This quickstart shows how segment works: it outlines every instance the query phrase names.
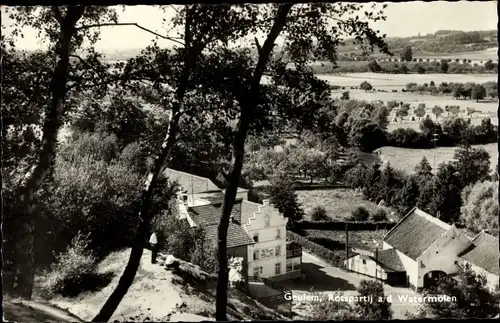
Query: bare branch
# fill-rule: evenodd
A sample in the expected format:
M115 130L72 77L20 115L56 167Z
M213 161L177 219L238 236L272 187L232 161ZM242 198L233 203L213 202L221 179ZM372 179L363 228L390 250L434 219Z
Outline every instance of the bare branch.
M104 23L100 24L84 25L77 28L75 29L80 30L99 27L112 26L134 26L152 34L163 39L169 40L184 46L185 44L180 41L176 40L179 39L183 39L179 37L171 37L162 35L155 32L136 23Z

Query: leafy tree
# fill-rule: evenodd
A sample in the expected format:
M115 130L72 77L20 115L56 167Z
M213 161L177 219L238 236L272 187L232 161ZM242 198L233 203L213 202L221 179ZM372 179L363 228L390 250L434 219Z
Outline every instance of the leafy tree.
M358 288L358 292L359 296L364 297L364 296L373 298L373 302L370 302L370 298L356 303L353 310L362 318L372 320L388 320L392 319L392 314L391 305L385 296L382 283L374 280L362 280Z
M418 200L420 193L420 189L418 179L414 176L407 176L404 180L403 184L402 189L396 192L395 202L394 203L399 211L400 215L406 215L411 209L417 205Z
M494 69L495 67L495 65L491 59L489 59L489 60L485 62L484 66L487 71L490 71Z
M367 166L362 162L358 162L354 167L350 169L345 172L345 180L347 185L354 188L363 188L366 184L367 177L369 173L369 170Z
M295 193L293 181L289 178L283 175L278 175L271 179L270 196L270 202L287 218L293 223L294 222L302 219L304 214L298 202L296 193Z
M348 91L344 91L344 93L343 91L340 99L343 100L350 100L350 92Z
M435 114L437 120L442 114L443 112L443 109L441 107L436 105L432 109L432 113Z
M499 298L497 293L490 290L486 285L486 278L473 270L469 264L459 266L459 271L457 277L445 277L440 280L437 286L429 290L424 291L424 296L434 297L441 295L446 295L452 297L456 297L457 300L453 302L428 302L424 304L416 316L408 315L413 319L420 319L424 318L439 319L445 318L450 319L462 319L493 318L498 314L499 308Z
M389 205L393 205L394 200L398 191L400 190L402 185L400 177L390 164L389 162L382 171L380 179L380 186L381 190L380 195L383 200Z
M413 57L412 49L411 46L406 46L402 52L401 51L400 57L402 61L404 61L411 62Z
M352 210L352 219L355 221L366 221L369 219L370 215L369 211L364 207L363 206L359 206Z
M452 163L443 163L439 165L438 170L432 181L425 183L421 190L418 203L421 208L432 214L437 216L439 213L439 218L445 222L451 223L457 220L460 211L461 203L461 181L460 176Z
M99 23L103 18L116 22L116 14L113 10L106 7L91 6L45 7L19 7L7 7L7 14L14 23L12 35L15 39L20 33L20 28L31 27L38 31L43 40L48 43L50 56L58 58L50 64L51 70L48 89L43 95L37 94L38 98L43 98L45 109L43 116L41 145L37 152L37 156L23 180L16 186L14 195L19 197L24 208L19 214L16 221L24 224L22 227L23 233L19 242L21 252L16 262L18 269L14 271L19 273L16 294L25 298L31 299L33 289L35 265L34 260L34 237L36 217L33 200L35 195L50 171L55 157L57 142L57 134L62 124L63 114L67 111L70 91L73 88L83 89L83 85L96 84L96 77L87 77L88 65L97 72L91 76L99 75L99 65L96 54L93 50L92 46L98 38L98 29L92 32L84 26ZM88 57L76 63L71 62L70 58L76 56L76 50L83 50L89 53ZM38 81L47 80L41 73L37 75ZM87 39L90 43L90 48L84 48L83 44ZM2 38L2 52L6 47L6 41Z
M475 84L471 92L471 98L476 100L476 102L478 102L486 97L486 90L483 86L479 84Z
M441 72L446 73L447 73L449 68L448 61L444 59L440 61L440 68Z
M418 107L414 110L414 114L419 118L419 123L421 119L421 118L425 116L426 111L425 104L423 103L419 104Z
M359 89L360 88L362 90L369 91L373 89L372 85L366 81L363 81L360 85Z
M328 216L325 208L321 206L315 206L311 212L311 217L313 221L316 221L329 220L329 218Z
M337 320L354 320L359 318L357 314L353 311L352 305L347 302L343 302L327 301L323 300L324 295L317 293L315 294L324 301L312 302L312 307L311 311L312 315L312 319L316 321ZM342 292L335 292L336 296L342 296Z
M493 235L498 235L498 214L499 210L498 195L498 180L494 182L488 181L478 182L465 188L462 192L462 203L463 205L461 209L460 218L467 228L473 232L478 233L483 229L488 229Z
M455 152L453 165L460 175L462 179L462 187L475 183L479 181L483 181L489 178L490 166L490 156L484 148L473 148L468 145L458 148Z
M372 220L376 222L378 222L387 221L388 219L387 215L387 211L386 210L382 208L378 208L372 216Z
M376 60L372 60L368 65L369 69L373 72L380 72L382 69Z
M429 179L432 175L432 167L429 162L427 158L424 156L419 163L415 167L415 173L418 178L425 178L425 180Z
M401 121L406 117L410 114L409 113L408 109L401 108L396 112L396 116L400 118Z
M421 65L417 65L417 69L416 67L417 73L421 74L425 74L426 73L426 69L422 66Z
M373 123L368 120L356 120L354 124L352 125L348 136L350 145L354 147L358 147L361 151L366 152L371 152L375 149L383 146L386 140L385 133L378 125Z

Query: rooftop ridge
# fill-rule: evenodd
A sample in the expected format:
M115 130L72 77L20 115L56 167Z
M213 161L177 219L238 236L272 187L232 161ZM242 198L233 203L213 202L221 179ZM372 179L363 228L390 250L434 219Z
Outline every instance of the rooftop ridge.
M446 230L449 230L452 226L427 213L422 210L421 210L418 208L417 207L414 211L414 213L437 225Z
M179 174L183 174L197 178L203 180L208 181L211 183L220 190L217 185L214 184L212 180L206 177L204 177L200 176L185 172L172 169L173 168L166 168L165 172L170 171Z

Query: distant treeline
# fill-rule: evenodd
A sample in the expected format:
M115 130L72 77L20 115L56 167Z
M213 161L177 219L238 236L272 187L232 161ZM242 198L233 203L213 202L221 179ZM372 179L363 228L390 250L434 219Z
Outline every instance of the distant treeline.
M423 119L420 125L420 132L410 128L399 128L387 134L385 144L381 144L380 147L387 145L396 147L422 149L423 148L431 148L435 146L446 147L456 146L465 141L469 144L473 145L495 143L498 139L498 126L492 124L490 118L486 118L482 120L480 125L472 125L464 119L457 117L458 118L446 119L440 124L435 122L429 118ZM436 142L432 141L436 138Z
M323 63L325 64L310 66L314 73L320 74L343 73L355 73L370 72L392 74L406 74L413 73L417 74L436 73L469 74L496 73L498 66L490 60L487 61L483 64L471 64L471 60L464 59L460 60L445 59L437 61L431 61L431 59L414 59L410 62L403 62L399 59L395 58L390 61L378 61L374 60L368 61L345 61L339 62L337 67L330 63Z
M414 83L408 83L404 91L434 94L452 95L454 98L461 99L470 99L481 100L487 97L494 98L498 98L498 82L488 82L480 84L470 82L466 83L449 83L443 82L437 86L432 81L429 83L420 84Z

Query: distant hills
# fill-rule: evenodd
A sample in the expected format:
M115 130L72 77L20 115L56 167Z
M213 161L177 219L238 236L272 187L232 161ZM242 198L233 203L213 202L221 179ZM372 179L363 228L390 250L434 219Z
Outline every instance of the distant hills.
M472 31L468 32L448 30L441 30L434 33L421 36L404 37L393 37L387 38L387 42L391 51L398 55L405 47L410 46L414 54L429 56L433 54L446 54L466 52L479 51L494 47L498 47L497 34L497 30L483 31ZM339 48L339 54L361 54L361 50L357 48L352 39L348 40L345 45Z

